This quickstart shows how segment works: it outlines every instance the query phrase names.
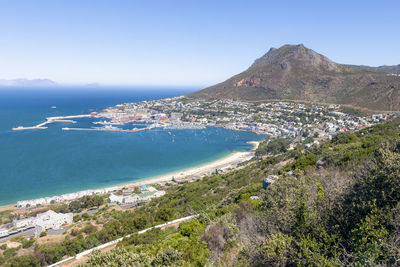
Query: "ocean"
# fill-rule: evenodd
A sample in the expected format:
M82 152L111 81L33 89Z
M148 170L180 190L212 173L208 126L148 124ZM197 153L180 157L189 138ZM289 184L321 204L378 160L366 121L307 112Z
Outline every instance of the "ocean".
M181 170L212 161L225 156L234 151L249 151L252 146L246 142L264 138L254 133L232 131L220 128L209 127L205 129L189 130L166 130L158 129L134 133L86 131L62 131L61 127L71 127L68 123L58 123L50 124L47 130L12 131L13 126L32 126L44 121L46 117L55 116L86 114L122 103L158 99L185 94L193 90L178 90L154 88L134 88L130 89L108 88L94 89L80 88L33 89L10 88L0 90L0 205L15 203L20 200L25 200L117 185ZM93 122L100 119L80 119L72 127L91 127Z

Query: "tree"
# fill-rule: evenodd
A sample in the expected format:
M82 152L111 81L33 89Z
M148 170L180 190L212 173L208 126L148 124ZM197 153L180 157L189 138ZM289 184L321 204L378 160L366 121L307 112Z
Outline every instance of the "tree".
M15 257L10 260L8 266L11 267L39 267L40 265L38 259L36 258L32 255L25 255L23 256Z

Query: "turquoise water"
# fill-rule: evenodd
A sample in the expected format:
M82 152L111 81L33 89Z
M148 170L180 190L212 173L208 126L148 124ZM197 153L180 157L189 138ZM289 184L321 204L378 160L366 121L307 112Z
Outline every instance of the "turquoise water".
M52 124L45 130L11 131L11 127L36 125L49 116L84 114L121 103L156 99L180 95L189 91L182 91L147 89L123 90L114 89L92 90L85 89L77 90L45 90L1 89L0 94L0 205L14 203L19 200L23 200L115 185L172 172L205 163L223 157L234 151L243 151L251 149L248 141L261 139L262 137L253 133L238 132L212 127L202 130L155 130L133 133L85 131L62 131L61 127L72 127L69 124ZM73 127L92 127L92 119L86 118L78 121ZM50 107L57 106L56 110Z

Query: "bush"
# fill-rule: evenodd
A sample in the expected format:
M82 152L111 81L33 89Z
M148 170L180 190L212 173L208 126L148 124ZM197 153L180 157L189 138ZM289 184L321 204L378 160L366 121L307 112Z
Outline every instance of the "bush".
M69 205L69 207L70 211L75 212L80 210L89 208L94 207L98 207L104 204L104 198L101 196L95 195L91 195L93 196L85 196L76 200L72 201Z
M152 262L153 267L154 266L179 266L183 265L183 253L171 248L168 248L167 250L159 252L156 256Z
M10 258L16 255L19 248L9 248L5 250L4 249L3 255L6 259Z
M90 234L97 231L97 227L91 224L90 224L86 226L80 231L86 234Z
M199 221L195 220L193 220L193 221L181 223L179 227L179 231L181 235L189 237L195 236L199 236L199 232L200 233L204 231L204 227Z
M287 140L283 138L277 138L267 141L262 141L256 151L256 156L261 156L267 154L272 154L285 153L290 144L291 143Z
M15 257L10 260L9 265L11 267L39 267L40 265L38 259L36 258L32 255L25 255L23 256Z
M73 222L77 222L81 220L81 216L79 215L75 215L73 218Z
M315 154L311 153L301 157L294 162L291 167L293 170L297 169L301 170L305 170L308 166L314 166L318 160L318 159Z
M36 239L32 238L28 240L26 240L22 243L22 247L26 249L27 248L29 248L34 244L35 240Z

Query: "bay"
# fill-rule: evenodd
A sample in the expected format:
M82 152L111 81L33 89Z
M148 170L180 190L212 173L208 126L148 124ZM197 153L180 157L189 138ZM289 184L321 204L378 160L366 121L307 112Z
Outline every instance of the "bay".
M209 162L225 156L234 151L246 151L252 149L248 141L258 140L263 137L253 133L232 131L220 128L209 127L196 130L165 130L159 129L134 133L85 131L61 131L62 127L72 126L64 123L50 124L47 130L14 131L10 129L19 125L32 126L44 121L46 117L68 115L85 114L121 103L151 100L182 95L195 89L175 90L168 88L107 88L95 89L79 88L35 89L13 88L0 90L0 205L14 203L18 201L116 185L156 176L188 168ZM81 119L72 127L91 127L94 119Z

